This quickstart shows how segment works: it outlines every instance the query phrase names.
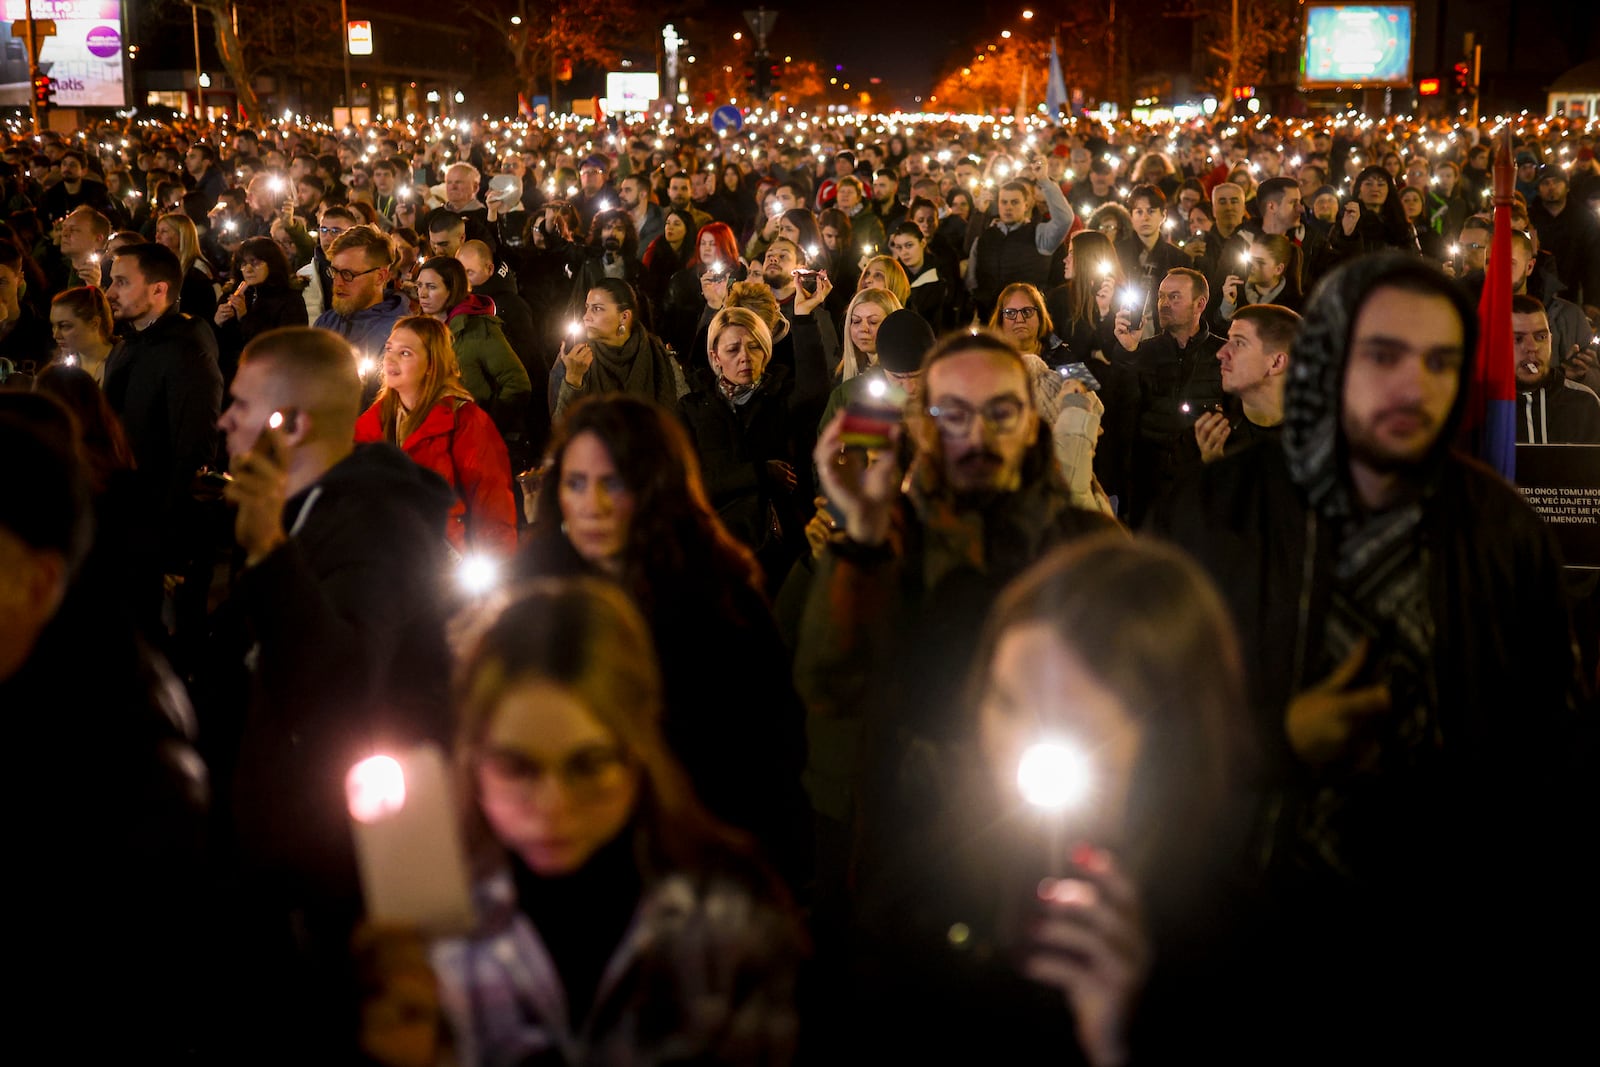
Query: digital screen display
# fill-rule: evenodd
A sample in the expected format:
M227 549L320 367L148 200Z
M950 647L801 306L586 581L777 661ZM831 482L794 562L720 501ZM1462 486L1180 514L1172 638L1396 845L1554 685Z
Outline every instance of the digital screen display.
M40 72L56 80L54 101L57 107L126 107L128 102L124 75L125 35L122 0L33 0L32 11L36 23L47 20L55 22L55 35L41 38L39 64ZM0 26L0 105L27 106L31 98L26 31L12 34L11 22L26 19L27 0L2 0L3 22Z
M617 114L646 112L660 94L659 76L655 73L643 72L608 72L606 82L606 99L603 106L608 113Z
M1414 16L1411 4L1307 4L1304 52L1302 58L1302 85L1307 87L1404 86L1411 83Z

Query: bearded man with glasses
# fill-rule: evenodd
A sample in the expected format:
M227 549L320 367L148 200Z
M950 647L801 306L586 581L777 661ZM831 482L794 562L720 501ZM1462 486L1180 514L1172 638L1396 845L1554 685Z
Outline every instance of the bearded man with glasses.
M921 779L908 764L929 746L954 743L960 733L956 700L987 609L1006 583L1055 546L1114 525L1103 514L1076 508L1054 455L1052 422L1042 411L1028 363L1008 338L986 330L950 334L922 360L922 404L888 429L885 448L845 447L843 410L823 429L813 457L825 495L838 514L840 532L816 563L798 641L794 678L808 706L809 759L804 781L816 815L818 943L846 919L851 857L883 856L921 806L943 802L905 790L878 806L863 786ZM912 438L910 468L900 470L900 438Z
M367 400L376 395L378 357L395 323L409 311L409 303L402 294L389 290L394 254L391 239L371 225L351 226L334 238L328 250L331 281L331 307L316 318L313 326L333 332L346 339L354 350L362 374Z

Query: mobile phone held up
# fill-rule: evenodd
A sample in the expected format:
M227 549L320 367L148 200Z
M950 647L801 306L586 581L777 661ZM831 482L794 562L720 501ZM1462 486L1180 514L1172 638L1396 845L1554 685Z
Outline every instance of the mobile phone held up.
M906 394L903 389L882 377L875 377L866 383L864 394L847 404L841 428L841 440L844 447L868 450L879 450L889 447L891 431L903 421Z
M792 272L798 288L808 295L815 295L818 285L818 271L807 269L798 269Z
M373 755L353 765L346 778L346 795L368 921L414 926L427 937L467 934L475 926L467 864L451 795L445 761L438 747L428 744L393 753Z

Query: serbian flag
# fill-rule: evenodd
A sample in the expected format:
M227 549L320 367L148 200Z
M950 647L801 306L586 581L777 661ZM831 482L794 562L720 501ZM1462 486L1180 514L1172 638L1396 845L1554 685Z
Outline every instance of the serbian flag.
M1514 170L1509 150L1509 138L1501 139L1494 166L1494 228L1479 309L1480 330L1463 429L1469 446L1481 459L1509 481L1515 479L1515 420L1516 388L1514 370L1515 356L1511 318L1511 206L1513 202Z
M534 118L536 114L535 110L525 94L520 91L517 96L519 115L524 118Z

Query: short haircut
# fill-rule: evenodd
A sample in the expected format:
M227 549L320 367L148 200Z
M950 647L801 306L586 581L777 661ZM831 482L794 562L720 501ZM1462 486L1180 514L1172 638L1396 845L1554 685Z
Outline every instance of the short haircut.
M346 205L331 205L324 210L321 215L321 220L332 218L342 219L353 224L359 224L364 221L353 208Z
M1295 180L1284 177L1274 177L1263 182L1257 187L1256 200L1263 210L1269 203L1280 207L1285 196L1292 191L1298 191L1299 187Z
M1544 304L1536 298L1525 294L1513 295L1511 306L1511 311L1515 315L1546 314L1546 309Z
M447 233L459 228L464 229L466 225L466 219L462 216L441 207L429 213L426 225L427 232L431 234L438 233Z
M362 253L370 266L388 266L394 259L392 243L389 238L372 225L357 225L347 230L336 238L328 250L329 259L353 249Z
M239 361L240 366L264 364L271 368L275 402L284 407L292 407L312 413L312 435L321 440L348 440L353 434L355 421L360 412L362 386L354 352L347 341L332 331L307 327L287 327L270 330L256 336L244 349Z
M117 253L115 260L130 260L147 286L163 282L167 287L166 294L168 304L177 304L182 286L183 272L178 256L165 246L152 242L126 247Z
M1033 191L1030 185L1020 180L1013 179L1005 182L999 186L999 190L1003 192L1012 192L1021 194L1026 199L1030 199Z
M846 175L836 180L836 191L847 186L853 188L859 196L865 198L866 192L864 185L858 178L853 175Z
M1167 203L1166 195L1156 186L1151 184L1140 184L1133 188L1127 199L1127 204L1130 211L1136 203L1142 200L1146 202L1148 207L1157 210L1165 210Z
M217 155L215 149L207 143L201 142L196 142L191 145L189 150L198 154L209 163L215 163L217 159Z
M1289 352L1299 330L1302 319L1298 313L1279 305L1271 304L1253 304L1236 309L1233 320L1251 323L1264 347L1270 352Z
M73 159L82 166L87 166L87 158L84 152L77 149L69 149L63 153L61 158L63 162L67 159Z
M1526 231L1514 228L1511 232L1511 237L1513 244L1521 248L1531 257L1533 254L1533 243L1531 235Z
M77 215L87 220L92 234L97 243L102 243L109 237L113 230L113 225L109 218L94 208L84 204L74 209L71 214Z
M315 174L308 174L301 177L297 180L297 185L302 185L310 187L320 196L326 193L327 189L327 185L321 177Z
M1185 267L1179 267L1170 269L1166 274L1165 278L1180 277L1187 279L1190 283L1193 297L1197 299L1205 299L1209 304L1209 284L1204 274L1197 270Z

